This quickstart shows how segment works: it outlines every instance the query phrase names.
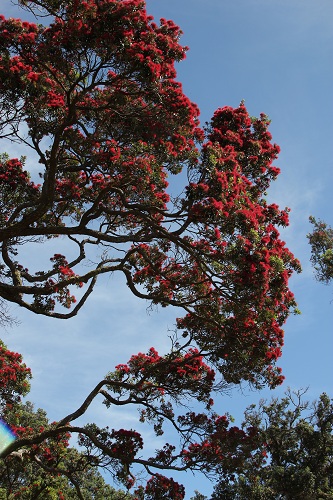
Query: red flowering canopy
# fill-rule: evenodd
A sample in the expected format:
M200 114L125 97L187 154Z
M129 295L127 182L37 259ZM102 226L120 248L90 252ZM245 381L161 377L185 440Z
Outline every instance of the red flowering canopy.
M76 314L92 291L99 274L121 272L133 294L158 304L181 306L187 314L177 322L183 334L217 365L228 382L238 382L243 378L255 382L260 376L277 384L280 375L271 367L282 352L283 337L281 327L295 303L287 281L297 263L280 239L277 226L288 224L287 212L267 203L262 195L279 172L272 164L280 148L270 142L267 118L251 119L242 103L238 109L226 108L216 110L200 154L195 143L203 134L197 127L198 110L183 93L175 77L174 63L184 57L185 49L178 44L180 29L170 21L162 20L159 27L146 12L140 0L62 1L39 0L27 2L31 9L38 7L55 16L52 25L46 26L0 17L0 80L1 138L22 142L39 166L41 184L36 184L24 169L23 160L11 159L3 154L0 161L1 195L1 297L39 313L64 319ZM50 267L29 271L20 250L22 246L35 247L56 236L63 236L57 243L60 253L50 255ZM183 195L169 197L167 177L180 172L187 167L190 182ZM86 270L85 261L100 250L100 258L95 268ZM71 290L74 286L82 288L78 301ZM70 259L60 252L70 244ZM71 311L65 313L56 307L56 302Z
M31 176L24 168L24 159L10 158L4 153L0 158L0 214L1 234L0 297L37 313L60 318L69 318L77 313L91 293L100 274L120 272L133 294L162 306L172 305L184 309L184 316L177 319L179 338L172 352L163 358L154 351L137 355L102 382L93 398L103 387L121 395L130 390L127 402L145 402L144 419L155 419L158 433L160 428L159 415L175 418L164 401L164 393L175 398L185 392L211 406L210 394L215 376L212 366L220 373L223 383L238 383L244 379L255 385L266 383L274 386L282 382L281 370L275 366L283 345L283 324L296 304L288 286L289 277L300 265L279 237L278 227L288 225L288 212L265 200L266 191L280 170L272 165L280 148L271 142L268 117L251 118L242 102L237 109L226 107L217 110L205 132L198 128L198 109L183 93L173 65L184 58L186 48L179 45L180 29L171 21L161 20L158 26L146 12L144 2L137 0L27 0L21 2L38 16L52 15L54 20L49 26L0 17L0 136L3 148L8 140L24 144L34 166ZM200 463L221 448L210 437L207 443L185 449L177 457L189 466ZM44 267L29 270L23 249L34 251L47 241L62 236L54 242L59 252L50 254ZM98 438L94 429L81 432L84 445L87 439L100 449L109 449L108 443L119 442L118 431L106 431ZM197 416L188 416L185 425L209 426L211 436L221 435L219 416L197 421ZM168 191L168 179L186 169L189 184ZM141 440L132 434L120 437L132 443L133 454L141 447ZM182 489L170 481L166 486L181 498ZM117 404L118 398L102 390L109 404ZM168 447L160 461L175 461ZM61 423L66 433L74 413ZM160 401L158 408L146 402L152 397ZM155 476L146 494L160 478ZM75 287L80 287L77 298L72 294ZM50 245L43 245L44 256Z

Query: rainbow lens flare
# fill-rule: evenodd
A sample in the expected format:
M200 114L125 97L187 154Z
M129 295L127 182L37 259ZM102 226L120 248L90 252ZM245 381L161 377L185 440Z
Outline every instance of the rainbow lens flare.
M16 437L12 430L10 428L4 421L0 419L0 454L14 441L15 441Z

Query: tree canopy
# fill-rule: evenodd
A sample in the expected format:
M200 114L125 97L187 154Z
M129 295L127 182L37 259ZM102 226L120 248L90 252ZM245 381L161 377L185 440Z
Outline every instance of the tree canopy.
M320 220L316 220L312 215L309 219L313 227L312 232L307 235L311 248L311 261L314 267L317 280L328 284L333 280L333 229L326 223Z
M256 441L256 429L233 427L228 416L213 412L213 393L244 380L257 387L278 385L284 380L277 363L283 344L283 324L297 306L287 281L299 264L280 238L278 228L288 225L288 210L266 201L266 190L280 172L273 164L280 150L272 141L267 116L250 117L243 102L236 109L228 106L218 109L205 129L199 128L199 109L184 95L173 65L185 57L186 48L179 45L180 28L163 18L158 26L147 13L141 0L33 0L20 2L35 15L40 24L0 16L0 136L3 147L9 141L25 146L31 172L24 169L26 158L11 158L3 151L0 160L1 255L0 268L0 296L5 302L17 304L35 313L66 320L77 314L88 298L101 274L120 273L133 295L162 307L173 306L185 314L176 320L176 333L169 353L161 355L153 347L118 366L96 385L80 408L39 432L22 433L4 452L5 460L19 452L46 471L48 458L40 449L50 440L64 440L69 433L77 435L86 461L107 469L128 488L135 487L138 498L184 498L184 487L159 473L165 471L200 470L207 474L220 474L222 470L238 470L251 453ZM137 430L100 428L95 424L80 427L75 422L100 395L107 406L138 406L141 421L152 424L156 435L162 435L165 421L179 433L179 445L164 444L152 457L145 457L143 438ZM137 486L136 466L153 475L144 486ZM203 413L188 412L191 399L203 404ZM187 179L181 187L174 180L181 172L186 172ZM42 248L38 261L30 257Z
M271 165L280 149L272 143L266 115L251 119L242 103L237 109L227 107L217 110L206 132L206 141L196 146L196 139L203 139L203 131L198 128L198 110L186 97L175 79L174 62L184 58L184 49L178 44L179 30L171 21L163 21L158 27L147 14L143 2L113 0L82 2L28 1L30 8L38 7L57 17L49 27L2 17L0 26L1 54L1 137L24 144L33 157L41 182L37 185L23 168L23 160L1 157L1 297L38 313L63 318L76 314L92 291L99 274L121 272L129 288L137 296L165 306L172 305L182 307L187 315L178 319L178 328L216 361L231 380L277 376L268 366L279 356L283 338L281 327L295 303L287 280L299 264L279 237L277 227L288 224L288 212L266 202L264 193L280 170ZM42 267L29 271L25 262L27 246L33 250L55 238L52 246L58 249ZM190 181L178 196L167 192L167 177L178 173L185 167ZM71 290L72 286L82 288L77 304ZM71 312L55 311L56 302Z
M318 400L312 404L304 400L304 391L298 391L293 393L289 390L283 399L274 398L269 402L262 400L258 406L252 405L245 414L244 426L254 425L259 431L258 448L247 462L241 474L237 476L230 474L222 479L216 487L211 500L257 500L266 499L277 500L300 499L304 500L325 499L333 498L333 405L326 393L322 394Z

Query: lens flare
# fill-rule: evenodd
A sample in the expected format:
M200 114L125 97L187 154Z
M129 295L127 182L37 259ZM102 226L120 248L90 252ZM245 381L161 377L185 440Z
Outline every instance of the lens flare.
M12 430L10 428L4 421L0 419L0 454L14 441L16 437Z

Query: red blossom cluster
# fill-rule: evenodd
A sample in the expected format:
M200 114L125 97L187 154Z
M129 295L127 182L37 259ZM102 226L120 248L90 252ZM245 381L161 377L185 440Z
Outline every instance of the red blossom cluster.
M159 399L164 395L168 395L177 398L177 392L184 394L188 393L199 401L204 401L209 408L214 402L210 399L210 395L215 379L215 373L213 369L205 363L203 357L196 348L189 348L186 353L174 352L164 356L160 356L156 350L152 346L147 354L141 353L132 356L128 363L117 365L113 376L118 380L135 382L138 392L142 392L146 398ZM142 420L146 420L146 413L144 409L140 416ZM170 409L170 415L174 414Z
M21 396L27 394L30 388L29 381L31 377L31 371L23 362L20 354L8 350L4 343L0 339L0 406L12 405L15 402L20 401Z
M33 203L38 197L40 185L33 184L27 171L23 170L24 159L10 158L5 154L0 154L0 194L0 227L11 223L13 214L17 208L17 207L26 203L29 205Z
M170 478L165 477L160 474L156 474L148 481L146 487L141 489L137 489L135 492L137 500L153 500L157 499L166 500L170 499L179 500L183 500L185 497L185 489L182 485Z

